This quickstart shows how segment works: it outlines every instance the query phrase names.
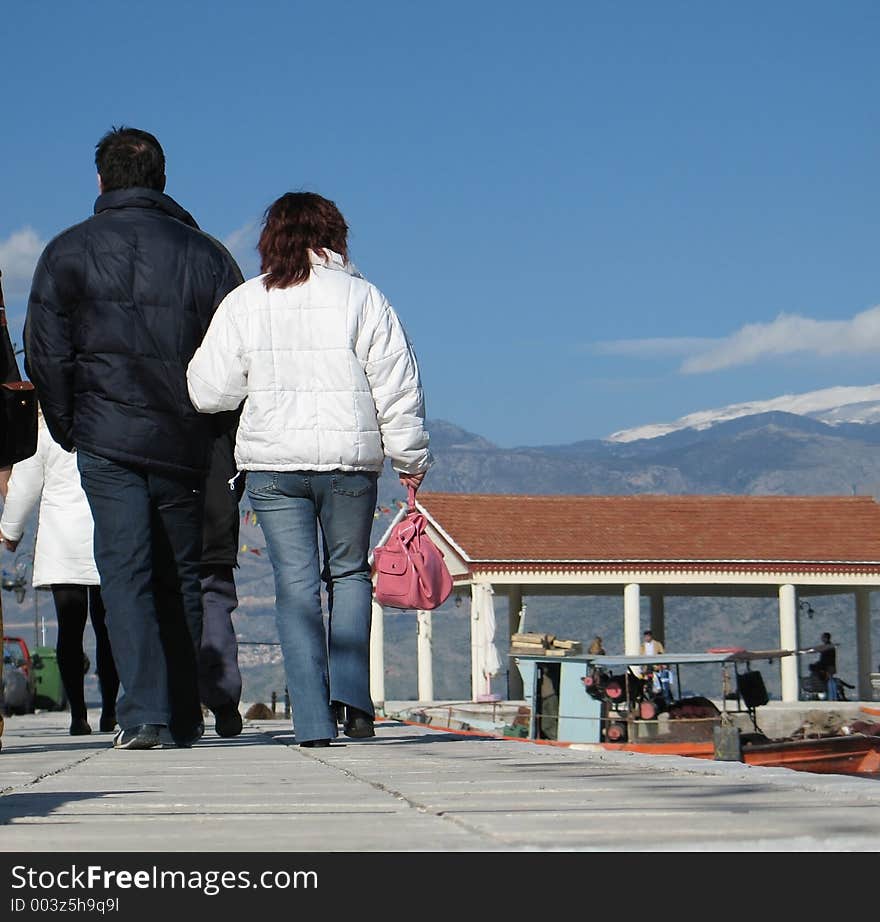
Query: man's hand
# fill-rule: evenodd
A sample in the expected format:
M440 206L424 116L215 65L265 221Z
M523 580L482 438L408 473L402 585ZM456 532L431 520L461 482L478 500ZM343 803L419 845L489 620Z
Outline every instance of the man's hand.
M5 547L8 551L13 552L17 549L19 542L18 540L13 541L13 540L4 537L2 540Z
M411 487L415 490L417 490L423 481L426 472L425 471L415 474L399 474L399 478L402 485L407 489Z

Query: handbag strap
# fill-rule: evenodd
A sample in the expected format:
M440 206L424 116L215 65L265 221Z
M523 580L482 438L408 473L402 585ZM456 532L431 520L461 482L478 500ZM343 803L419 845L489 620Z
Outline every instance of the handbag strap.
M425 520L423 515L413 508L410 508L397 527L397 536L401 544L404 548L408 549L411 544L416 543L418 539L424 531L425 527Z
M0 283L0 382L16 382L21 381L21 374L19 369L14 347L9 334L1 280ZM0 279L2 279L2 272L0 272Z

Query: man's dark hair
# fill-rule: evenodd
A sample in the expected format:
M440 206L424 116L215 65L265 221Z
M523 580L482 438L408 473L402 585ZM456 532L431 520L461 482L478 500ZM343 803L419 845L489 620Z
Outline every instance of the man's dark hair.
M161 146L156 138L148 132L124 126L114 127L103 136L96 146L95 162L104 192L135 187L144 187L163 192L165 187L165 157Z

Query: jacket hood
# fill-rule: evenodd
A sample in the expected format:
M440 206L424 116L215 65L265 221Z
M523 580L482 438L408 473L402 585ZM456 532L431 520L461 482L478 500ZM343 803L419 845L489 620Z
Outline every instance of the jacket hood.
M328 248L324 248L322 256L313 250L308 250L309 256L310 264L343 271L357 278L363 278L358 269L351 263L346 261L342 255Z
M199 229L195 219L173 199L166 194L153 189L142 187L132 187L124 189L113 190L100 195L95 202L94 209L95 214L110 210L126 208L136 208L155 209L164 212L170 216L194 228Z

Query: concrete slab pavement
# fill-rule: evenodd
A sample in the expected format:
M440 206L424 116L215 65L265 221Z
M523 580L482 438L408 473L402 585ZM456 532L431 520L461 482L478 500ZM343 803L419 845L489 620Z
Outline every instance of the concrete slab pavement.
M680 758L578 750L519 741L457 735L395 720L379 721L375 740L353 741L344 737L326 749L301 749L286 720L247 721L241 737L220 740L210 727L196 747L138 752L112 750L110 733L73 738L67 734L69 714L48 712L8 718L0 758L0 852L351 852L630 851L880 851L880 781Z

